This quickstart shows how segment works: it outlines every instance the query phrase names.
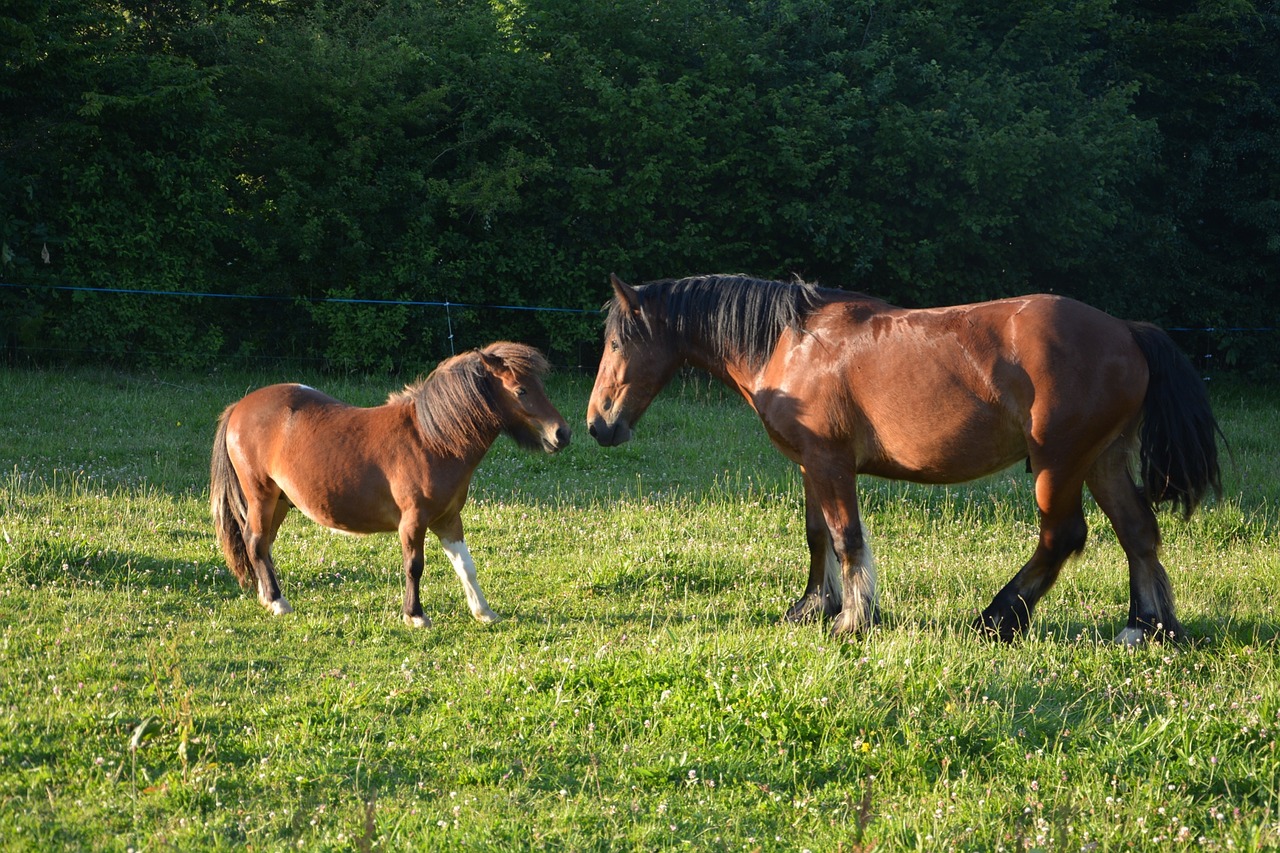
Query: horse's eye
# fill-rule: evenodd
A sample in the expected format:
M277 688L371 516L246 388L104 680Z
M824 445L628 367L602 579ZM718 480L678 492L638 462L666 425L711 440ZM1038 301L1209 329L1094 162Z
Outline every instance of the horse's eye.
M615 339L610 342L610 347L613 352L617 352L620 348L620 342Z
M516 387L515 394L516 397L523 397L527 394L527 390L524 386Z

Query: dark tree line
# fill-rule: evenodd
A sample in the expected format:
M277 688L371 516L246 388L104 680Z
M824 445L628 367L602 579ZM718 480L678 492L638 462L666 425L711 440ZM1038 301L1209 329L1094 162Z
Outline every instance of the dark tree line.
M8 0L0 24L0 283L0 327L9 348L55 358L198 364L254 355L313 357L340 369L418 368L447 354L450 328L465 347L502 336L528 340L575 364L598 343L598 317L582 314L423 308L323 301L336 298L599 308L611 270L634 280L716 271L805 277L915 305L970 301L1036 290L1071 294L1122 316L1217 330L1275 326L1280 298L1280 8L1273 2L880 0L491 0L146 0ZM1222 331L1185 341L1245 370L1276 370L1280 333ZM251 295L265 299L193 299L54 290L55 286Z

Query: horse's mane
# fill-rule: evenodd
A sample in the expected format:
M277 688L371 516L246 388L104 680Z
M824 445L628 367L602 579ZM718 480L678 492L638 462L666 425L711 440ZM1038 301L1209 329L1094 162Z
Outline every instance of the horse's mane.
M520 376L543 376L549 371L549 363L540 351L528 345L509 342L497 342L483 348L466 352L443 361L426 377L389 396L388 403L413 403L426 448L434 454L454 454L460 449L490 442L505 426L495 401L484 356L496 357L506 363L507 367Z
M768 360L783 331L799 328L808 314L826 299L826 291L799 279L787 282L765 280L739 275L707 275L695 277L654 281L635 287L644 307L641 317L646 325L644 332L652 333L653 329L647 325L654 317L663 317L677 337L698 341L718 352L743 358L753 367L759 367ZM637 332L639 324L631 313L620 309L615 299L606 320L606 336L626 339Z

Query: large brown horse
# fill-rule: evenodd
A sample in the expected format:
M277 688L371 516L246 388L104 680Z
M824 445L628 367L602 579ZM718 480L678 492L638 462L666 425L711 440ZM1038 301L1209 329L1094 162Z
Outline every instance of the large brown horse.
M570 442L570 429L548 399L540 377L549 369L544 356L531 346L500 342L444 360L426 379L391 395L386 405L368 409L347 405L302 384L279 384L256 390L225 409L217 428L211 464L211 506L218 540L231 570L246 589L255 583L260 602L275 615L293 610L280 591L271 552L273 541L291 506L317 523L335 530L358 534L399 531L406 582L402 616L411 627L429 626L419 598L426 531L436 534L462 583L472 615L483 623L497 620L479 587L460 516L474 471L500 433L507 433L522 447L556 453Z
M1087 536L1081 496L1085 484L1112 524L1129 561L1131 603L1128 621L1116 641L1137 644L1146 636L1181 636L1169 580L1157 554L1160 536L1153 507L1166 502L1189 516L1209 491L1220 492L1216 423L1201 379L1165 332L1150 324L1121 321L1079 302L1052 295L1034 295L953 307L907 310L861 294L736 276L709 276L629 286L615 277L602 357L586 416L591 433L602 446L622 444L656 395L684 363L701 368L742 394L757 413L775 447L801 467L810 562L806 590L786 613L794 621L833 616L833 634L855 634L877 621L875 568L858 513L858 474L933 484L956 483L987 475L1026 459L1041 520L1039 542L1030 559L982 612L978 626L1006 640L1026 631L1036 604L1056 580L1066 559L1082 550ZM1137 487L1130 470L1136 464L1143 486Z

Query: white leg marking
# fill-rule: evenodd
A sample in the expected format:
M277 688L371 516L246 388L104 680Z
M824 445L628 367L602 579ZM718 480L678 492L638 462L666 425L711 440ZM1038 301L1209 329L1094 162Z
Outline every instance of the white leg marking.
M464 539L454 542L442 540L441 544L446 552L461 583L471 612L474 618L483 623L491 623L497 621L499 617L490 609L477 580L474 562Z
M875 564L873 554L869 544L865 526L861 525L863 545L858 556L858 562L851 566L849 583L844 585L844 606L833 622L832 635L855 635L873 626L877 593L877 581Z
M293 612L293 608L283 596L273 600L268 598L266 590L259 583L258 592L260 603L273 615L278 616Z
M426 628L431 626L430 620L424 616L414 616L404 615L404 620L407 625L412 628Z
M1143 644L1145 637L1144 631L1140 628L1125 627L1115 638L1115 643L1131 647L1135 647Z
M293 608L283 596L266 604L267 609L275 616L279 616L293 612Z

